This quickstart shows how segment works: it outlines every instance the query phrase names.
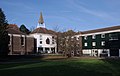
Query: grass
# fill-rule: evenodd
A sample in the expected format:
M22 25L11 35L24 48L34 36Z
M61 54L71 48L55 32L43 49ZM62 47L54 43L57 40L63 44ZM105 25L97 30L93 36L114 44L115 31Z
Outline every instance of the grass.
M0 75L3 76L26 76L24 75L31 76L69 76L67 75L72 76L120 76L120 62L119 60L105 59L102 60L98 59L90 59L84 58L80 59L82 58L79 58L75 59L59 59L61 60L56 59L54 60L50 59L51 60L47 59L43 60L39 59L35 59L37 61L35 62L30 61L28 62L23 62L21 61L16 63L12 62L14 63L4 63L0 64ZM32 59L34 60L34 58Z

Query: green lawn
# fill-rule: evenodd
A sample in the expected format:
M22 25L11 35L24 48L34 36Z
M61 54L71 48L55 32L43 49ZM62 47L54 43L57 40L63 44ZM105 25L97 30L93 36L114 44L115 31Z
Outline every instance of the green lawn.
M81 58L83 59L69 59L53 60L42 60L42 61L38 59L37 58L36 62L31 61L27 62L23 62L21 61L17 63L8 63L0 64L0 76L9 76L7 75L12 76L120 76L120 61L118 60L112 60L106 59L108 60L92 59L87 59Z

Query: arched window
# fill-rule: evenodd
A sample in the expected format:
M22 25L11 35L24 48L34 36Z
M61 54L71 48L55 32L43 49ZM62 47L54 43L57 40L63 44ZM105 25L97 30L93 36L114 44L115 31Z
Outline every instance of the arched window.
M46 44L50 44L50 41L48 37L46 40Z

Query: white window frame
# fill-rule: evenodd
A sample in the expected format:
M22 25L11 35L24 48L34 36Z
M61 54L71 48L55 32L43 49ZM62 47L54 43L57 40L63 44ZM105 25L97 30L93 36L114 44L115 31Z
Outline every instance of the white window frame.
M92 42L92 46L96 46L96 42Z
M95 39L96 37L96 35L92 35L92 39Z
M105 46L105 41L102 41L101 44L101 46Z
M84 46L88 46L88 43L86 42L85 41Z
M84 39L87 40L87 36L84 36Z
M105 34L101 34L101 38L105 38Z

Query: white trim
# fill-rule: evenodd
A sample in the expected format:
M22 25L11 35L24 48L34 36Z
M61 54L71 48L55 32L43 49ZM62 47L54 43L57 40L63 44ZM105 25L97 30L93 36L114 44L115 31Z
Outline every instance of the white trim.
M92 35L96 34L94 35L99 34L104 34L114 32L120 32L120 29L117 30L107 31L106 31L93 33L85 34L80 34L80 36L85 36Z
M33 35L46 35L53 36L57 36L53 34L49 34L41 33L32 33L34 34L30 34L30 36Z
M105 38L105 34L101 34L101 38Z
M120 48L119 50L119 58L120 56Z
M105 41L101 41L101 46L105 46Z
M88 46L88 43L86 42L85 41L84 46Z
M92 42L92 46L96 46L96 42Z

